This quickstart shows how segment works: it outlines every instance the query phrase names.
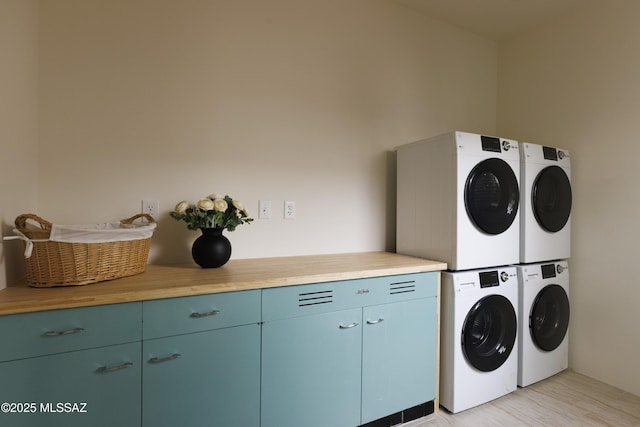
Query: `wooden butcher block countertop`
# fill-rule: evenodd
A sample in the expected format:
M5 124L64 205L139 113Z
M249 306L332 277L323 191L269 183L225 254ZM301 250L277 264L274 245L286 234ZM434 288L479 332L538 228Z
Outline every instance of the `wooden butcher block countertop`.
M23 284L9 287L0 291L0 315L129 302L266 288L313 283L445 270L448 266L444 263L384 252L357 253L232 260L222 267L214 269L203 269L195 265L148 265L145 273L120 279L81 286L46 288L34 288Z

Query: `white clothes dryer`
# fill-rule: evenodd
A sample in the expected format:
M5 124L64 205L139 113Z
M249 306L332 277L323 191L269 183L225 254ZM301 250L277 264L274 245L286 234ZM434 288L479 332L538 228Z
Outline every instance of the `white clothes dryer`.
M521 214L520 263L529 263L570 258L570 233L571 225L570 220L572 204L572 191L570 179L570 156L567 150L522 142L520 146L521 162L521 187L522 191L520 215Z
M523 387L549 377L564 370L568 367L568 331L570 314L569 293L569 276L568 263L565 259L557 262L522 265L517 266L519 282L519 330L518 385Z
M455 413L477 406L514 391L517 387L517 365L518 361L517 332L518 281L516 268L511 266L494 269L473 270L442 273L441 337L440 370L440 404L451 412Z
M520 159L517 141L507 139L462 132L455 132L397 147L397 253L432 259L447 262L449 270L461 270L515 264L519 262L519 199Z

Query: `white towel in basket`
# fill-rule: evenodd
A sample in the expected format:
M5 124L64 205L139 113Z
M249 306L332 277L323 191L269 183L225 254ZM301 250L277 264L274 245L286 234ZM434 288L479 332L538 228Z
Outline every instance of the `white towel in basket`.
M157 225L155 222L140 225L132 224L123 224L119 222L113 222L109 223L81 225L62 225L52 224L50 236L51 241L70 243L103 243L121 241L127 241L145 239L151 237Z

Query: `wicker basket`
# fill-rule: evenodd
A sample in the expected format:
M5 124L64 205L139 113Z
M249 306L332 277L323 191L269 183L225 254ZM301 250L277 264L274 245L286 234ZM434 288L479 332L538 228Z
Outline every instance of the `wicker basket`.
M45 287L83 285L105 281L138 274L145 271L150 245L151 237L134 240L130 240L100 243L68 243L48 240L51 233L52 223L32 214L25 214L17 217L15 221L16 229L33 242L33 248L31 256L25 259L28 285L35 287ZM150 223L155 222L151 216L144 214L139 214L120 221L123 224L132 224L134 220L144 216ZM36 222L37 226L31 224Z

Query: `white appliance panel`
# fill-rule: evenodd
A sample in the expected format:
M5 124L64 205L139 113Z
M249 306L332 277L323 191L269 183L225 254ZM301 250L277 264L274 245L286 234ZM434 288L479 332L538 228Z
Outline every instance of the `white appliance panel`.
M520 263L530 263L563 259L571 257L571 203L572 205L570 155L568 150L528 143L521 143L521 211ZM537 184L542 173L550 171L550 168L559 168L565 175L551 178L558 188L549 188L548 207L540 206L540 201L537 209L533 202L536 192L541 188ZM562 223L562 219L567 218L561 229L559 225L546 229L536 210L546 210L551 217L550 221ZM545 159L545 149L548 154Z
M440 385L440 404L451 412L456 413L477 406L514 391L517 387L518 348L516 335L517 329L518 286L517 271L513 266L494 269L472 270L457 272L442 272L442 280ZM465 320L478 308L480 302L504 296L514 317L494 315L493 321L498 330L502 332L511 328L513 332L513 340L509 348L499 346L498 353L506 358L498 368L488 371L480 370L470 362L471 358L467 354L471 351L464 349ZM483 287L479 279L481 273L492 273L497 272L499 285ZM504 325L500 325L497 319L503 319ZM491 340L491 334L487 334L487 340ZM485 313L492 313L489 308Z
M444 261L452 271L514 264L519 261L520 234L519 200L520 156L517 141L462 132L455 132L397 147L397 253ZM479 164L490 159L498 159L514 177L513 194L516 199L516 207L503 209L498 205L496 218L508 210L511 221L505 231L493 235L480 228L471 217L465 203L465 188L470 175ZM489 183L492 178L496 181L494 188L487 189L487 196L496 198L496 205L504 199L507 192L488 171L484 176ZM491 151L483 147L483 138L498 142Z
M568 368L568 325L570 308L568 300L569 292L569 270L568 261L562 260L557 262L521 265L517 266L519 287L519 328L518 385L523 387L552 376ZM561 293L545 302L546 308L538 306L538 310L543 310L545 314L536 316L534 310L534 304L540 304L540 296L545 292L549 292L555 286L564 291L565 297ZM536 343L532 333L532 328L538 329L544 340L541 344Z

